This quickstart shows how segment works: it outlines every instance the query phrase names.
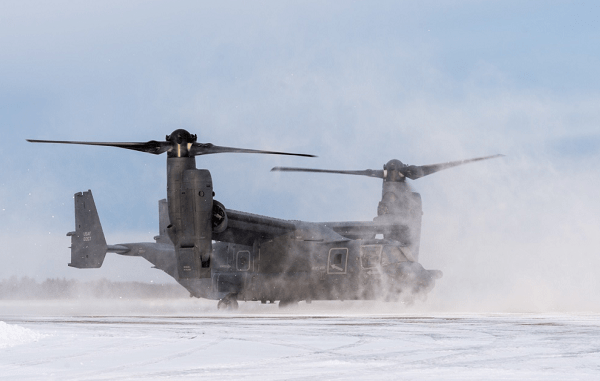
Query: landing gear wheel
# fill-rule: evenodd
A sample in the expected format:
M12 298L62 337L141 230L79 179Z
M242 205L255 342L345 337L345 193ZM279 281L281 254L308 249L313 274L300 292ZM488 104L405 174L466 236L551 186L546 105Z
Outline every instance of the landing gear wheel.
M229 294L226 296L218 302L217 307L220 310L238 310L237 294Z
M298 305L298 301L294 300L280 300L279 304L278 305L279 308L286 308L295 307Z

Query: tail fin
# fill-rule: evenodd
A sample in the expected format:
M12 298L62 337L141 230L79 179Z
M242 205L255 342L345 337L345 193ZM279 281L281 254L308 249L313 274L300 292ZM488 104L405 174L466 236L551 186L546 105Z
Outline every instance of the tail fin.
M168 212L168 204L166 199L162 199L158 201L159 207L159 235L155 236L154 238L157 243L162 243L173 244L167 232L167 228L170 224Z
M102 266L107 250L107 245L93 198L91 190L85 192L79 192L74 195L75 205L75 215L76 231L67 233L71 238L71 262L67 265L77 268L98 268Z

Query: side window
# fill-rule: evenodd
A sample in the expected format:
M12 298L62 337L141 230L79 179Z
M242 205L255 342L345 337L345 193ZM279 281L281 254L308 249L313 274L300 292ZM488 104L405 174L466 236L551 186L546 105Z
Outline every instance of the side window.
M248 251L238 251L237 254L236 267L238 271L248 271L250 267L250 252Z
M381 245L369 245L367 246L361 246L361 266L364 268L371 268L375 267L380 264L382 247Z
M328 259L327 274L344 274L346 273L348 254L348 248L333 248L335 249L330 249Z
M341 265L342 263L342 258L343 254L341 253L335 253L333 257L333 264L337 265Z

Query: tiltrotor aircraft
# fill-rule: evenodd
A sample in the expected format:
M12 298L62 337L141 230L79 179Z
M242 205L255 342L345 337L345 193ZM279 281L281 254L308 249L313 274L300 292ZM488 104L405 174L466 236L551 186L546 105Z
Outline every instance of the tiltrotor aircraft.
M311 155L234 148L198 143L197 136L179 128L167 136L165 141L122 143L28 140L37 143L81 144L117 147L155 154L167 153L167 199L159 201L159 233L153 242L107 245L91 191L75 193L75 231L68 233L71 238L71 266L77 268L100 268L107 252L130 256L141 256L168 274L189 291L191 296L219 300L218 308L236 309L239 301L279 302L280 307L303 301L322 300L410 300L431 290L442 271L425 269L418 263L422 208L420 195L411 190L405 179L415 179L458 165L503 156L498 155L425 166L406 165L397 160L390 160L381 170L343 171L277 167L273 171L302 171L361 175L383 179L383 190L376 217L371 221L349 222L318 222L290 221L232 210L214 199L213 184L209 170L196 168L196 156L218 153L256 153L307 156Z

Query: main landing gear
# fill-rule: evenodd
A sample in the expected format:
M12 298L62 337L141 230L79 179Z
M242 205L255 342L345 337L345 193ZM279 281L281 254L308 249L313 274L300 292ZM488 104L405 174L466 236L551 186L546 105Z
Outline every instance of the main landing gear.
M279 308L288 308L295 307L298 305L298 301L296 300L289 299L279 300Z
M218 302L217 307L220 310L238 310L237 293L229 293L222 299Z

